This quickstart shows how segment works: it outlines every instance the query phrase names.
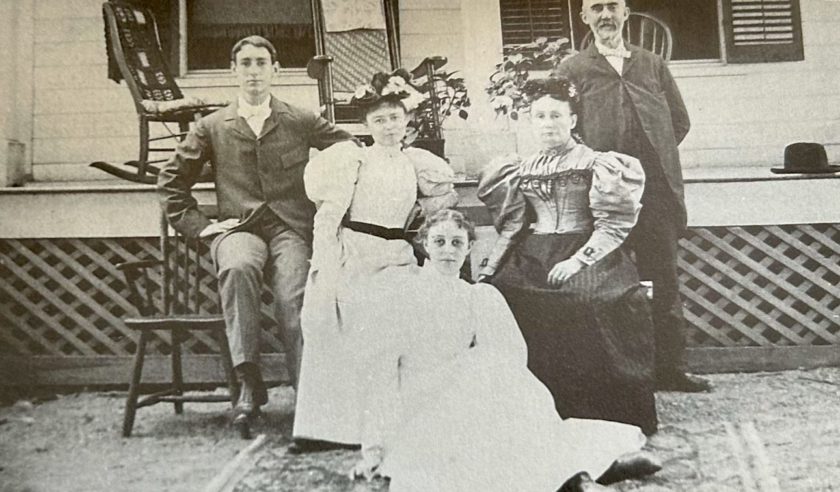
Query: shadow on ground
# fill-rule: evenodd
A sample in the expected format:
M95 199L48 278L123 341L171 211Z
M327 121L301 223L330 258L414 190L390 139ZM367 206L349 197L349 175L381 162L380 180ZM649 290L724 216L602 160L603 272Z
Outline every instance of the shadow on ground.
M826 368L817 370L711 376L716 391L708 394L658 393L657 404L662 425L647 445L663 459L664 469L648 480L619 483L612 488L622 491L695 491L706 492L756 490L810 491L840 491L840 468L837 454L840 444L840 368ZM220 404L187 404L184 415L176 416L168 404L139 410L133 438L119 437L125 393L80 393L46 401L22 401L0 408L0 492L143 490L192 491L201 490L250 443L239 439L229 425L229 409ZM386 481L354 482L346 476L358 457L355 451L336 451L299 456L286 454L291 429L294 394L289 388L274 388L264 418L255 431L267 434L268 443L259 450L253 465L235 486L237 492L276 491L385 491Z

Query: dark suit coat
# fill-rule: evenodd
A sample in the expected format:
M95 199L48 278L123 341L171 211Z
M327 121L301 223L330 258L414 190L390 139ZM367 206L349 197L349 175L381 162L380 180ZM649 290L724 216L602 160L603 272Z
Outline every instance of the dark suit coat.
M659 158L664 174L680 208L681 215L676 221L685 226L686 218L682 172L677 147L689 131L690 125L688 114L678 88L665 62L661 57L639 47L627 44L631 56L625 60L621 77L592 43L587 48L562 63L556 72L567 77L576 84L580 92L581 106L577 128L587 145L597 151L621 151L620 145L621 139L619 123L625 116L622 112L622 103L628 95L637 113L640 125Z
M306 196L303 180L304 168L309 159L310 148L324 149L336 142L353 138L350 134L335 127L313 112L283 102L271 96L271 113L264 124L261 135L257 138L247 122L238 115L238 101L198 121L158 176L158 188L165 211L173 228L189 237L196 237L211 221L197 209L197 203L189 191L199 177L204 162L209 161L213 168L218 206L219 220L238 218L245 222L258 209L267 206L290 227L308 241L312 239L312 222L315 211L314 205Z

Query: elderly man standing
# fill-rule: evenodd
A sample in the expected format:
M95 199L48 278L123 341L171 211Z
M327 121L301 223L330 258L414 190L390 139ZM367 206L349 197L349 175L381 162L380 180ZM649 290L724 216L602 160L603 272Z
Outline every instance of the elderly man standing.
M189 237L212 239L211 252L218 274L220 297L235 369L242 387L235 411L239 423L253 414L268 400L259 369L259 359L262 281L265 273L275 299L277 321L282 324L282 337L287 348L290 374L296 385L302 345L300 315L311 250L314 206L305 195L303 175L311 147L323 149L336 142L352 138L350 134L336 128L313 112L287 104L271 95L271 83L279 68L276 50L269 41L259 36L249 36L236 43L231 51L231 67L239 82L239 95L234 103L198 121L159 174L158 187L169 221L175 229ZM220 222L213 223L199 211L190 190L198 178L205 162L209 162L214 172Z
M678 239L687 224L682 175L677 146L684 139L690 127L689 118L678 88L665 62L661 57L639 47L628 44L622 39L622 30L630 12L624 0L583 0L581 16L592 32L595 41L581 52L565 61L558 67L557 72L573 81L580 91L581 110L578 128L586 144L597 151L615 151L633 156L640 160L646 174L646 186L642 200L643 207L637 224L626 242L634 252L641 277L653 282L652 310L656 340L656 377L658 389L693 392L710 390L710 385L706 380L685 374L683 359L685 344L683 332L685 321L678 289L677 262Z

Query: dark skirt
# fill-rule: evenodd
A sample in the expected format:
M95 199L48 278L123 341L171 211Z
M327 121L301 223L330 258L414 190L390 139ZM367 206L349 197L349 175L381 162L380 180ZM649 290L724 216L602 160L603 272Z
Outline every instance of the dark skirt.
M591 266L583 269L558 288L547 285L548 272L555 264L572 256L589 239L587 234L529 234L519 241L492 282L502 292L516 318L528 346L528 368L551 390L558 413L564 418L573 417L617 421L639 426L645 434L655 433L657 426L653 378L654 358L654 334L648 303L635 267L623 249L619 248Z

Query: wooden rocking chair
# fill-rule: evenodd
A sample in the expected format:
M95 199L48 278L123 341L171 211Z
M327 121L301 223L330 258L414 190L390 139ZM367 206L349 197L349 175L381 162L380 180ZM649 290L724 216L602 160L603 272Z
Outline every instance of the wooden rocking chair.
M381 16L372 15L376 28L369 27L346 29L330 18L331 12L325 10L323 0L312 0L312 9L315 28L316 54L307 66L307 74L318 81L320 103L324 109L324 117L335 124L348 125L348 131L370 144L370 139L361 128L359 108L350 103L353 93L358 86L369 82L372 74L376 72L390 72L401 67L395 3L391 0L378 0L381 7ZM419 65L410 71L417 86L426 88L433 108L433 130L437 139L441 138L441 123L438 116L439 97L430 81L436 72L448 62L443 56L430 56L421 61Z
M102 5L106 28L106 42L111 59L116 62L121 78L125 80L134 101L139 127L139 159L125 162L123 167L100 161L94 162L89 165L126 180L154 185L159 168L153 164L166 162L168 156L149 160L150 154L171 153L174 149L174 145L167 147L151 147L154 142L165 140L180 141L185 136L191 122L220 108L224 104L208 104L198 99L184 97L167 66L161 45L155 17L150 9L119 0L112 0ZM150 123L162 124L168 134L156 137L150 135ZM167 124L177 125L177 131L171 130Z
M662 21L650 14L631 11L627 20L624 25L623 37L627 42L646 49L661 56L666 62L670 61L672 55L673 39L671 29ZM593 42L593 35L590 30L581 42L581 51Z

